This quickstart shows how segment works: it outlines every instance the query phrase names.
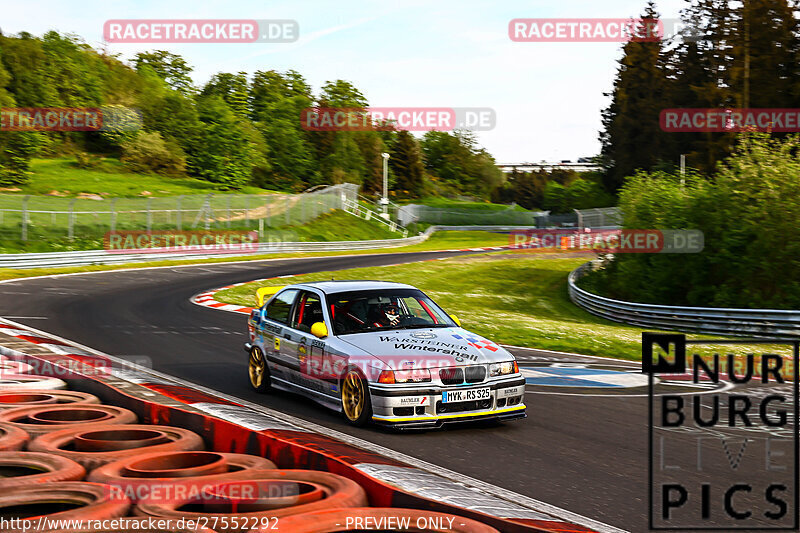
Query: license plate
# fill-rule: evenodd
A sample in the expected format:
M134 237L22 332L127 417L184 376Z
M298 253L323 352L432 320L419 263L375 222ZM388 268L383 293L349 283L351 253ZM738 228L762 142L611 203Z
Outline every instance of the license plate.
M442 394L442 403L450 403L490 399L490 390L489 386L484 388L468 389L463 390L443 391Z

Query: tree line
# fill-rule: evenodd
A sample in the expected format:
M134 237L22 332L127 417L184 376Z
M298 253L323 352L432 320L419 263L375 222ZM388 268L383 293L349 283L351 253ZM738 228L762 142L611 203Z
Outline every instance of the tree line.
M688 0L680 18L692 29L691 36L652 41L630 41L624 45L613 87L610 105L603 111L601 139L605 188L616 193L637 170L654 171L673 171L678 164L680 155L686 154L686 165L706 175L715 173L718 163L733 153L738 134L731 132L663 132L659 123L659 112L666 108L794 108L800 97L800 27L794 13L798 6L794 0ZM642 15L643 19L659 18L655 3L649 2Z
M32 155L77 154L80 165L90 166L96 154L118 157L134 171L193 176L216 184L222 189L236 189L249 184L272 189L300 191L319 184L350 182L360 184L368 194L382 190L382 153L389 152L390 184L399 197L413 198L429 194L458 194L486 198L505 181L492 156L479 146L470 131L427 131L420 140L407 131L386 127L360 131L309 131L301 127L300 112L310 107L367 108L367 96L346 80L327 81L316 94L302 75L295 70L218 73L200 88L193 83L191 66L180 56L161 50L139 53L128 63L102 50L95 50L77 37L51 31L38 38L25 32L10 36L0 34L0 107L121 107L139 109L144 124L138 131L56 132L3 132L0 138L0 185L26 182Z

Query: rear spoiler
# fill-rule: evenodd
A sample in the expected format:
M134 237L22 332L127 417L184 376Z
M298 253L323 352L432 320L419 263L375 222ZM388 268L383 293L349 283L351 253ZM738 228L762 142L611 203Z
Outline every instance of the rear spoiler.
M276 287L264 287L257 289L256 294L257 302L259 307L263 306L264 303L267 298L265 297L271 296L278 292L286 286L278 286Z

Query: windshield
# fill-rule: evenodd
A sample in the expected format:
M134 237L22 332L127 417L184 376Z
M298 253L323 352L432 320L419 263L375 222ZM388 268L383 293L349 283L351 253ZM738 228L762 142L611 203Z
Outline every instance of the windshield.
M329 295L328 300L335 335L341 335L388 329L408 329L456 326L449 316L421 291L414 289L391 289L356 291Z

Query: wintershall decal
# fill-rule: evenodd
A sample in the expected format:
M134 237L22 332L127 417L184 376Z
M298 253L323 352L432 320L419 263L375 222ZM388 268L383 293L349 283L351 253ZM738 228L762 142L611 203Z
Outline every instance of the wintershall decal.
M465 353L452 349L431 346L399 343L394 343L394 348L397 350L404 350L425 351L441 353L447 355L452 355L457 357L466 358L473 360L477 360L477 357L471 354Z
M800 108L684 108L682 109L665 109L660 112L659 119L661 129L666 132L737 132L750 131L773 132L800 132Z
M105 250L114 253L187 253L201 251L224 253L250 252L258 250L258 233L254 231L173 231L160 232L154 231L116 231L105 234Z
M797 530L798 524L798 390L797 364L800 342L767 339L763 341L687 340L684 335L642 333L642 367L649 380L649 524L651 529L783 530ZM688 374L692 375L692 384L698 388L698 394L653 394L656 377L667 380ZM724 386L711 392L703 390L708 382ZM710 346L714 351L712 358L702 357L696 352L707 351ZM793 371L790 376L784 371L790 361Z
M472 361L477 361L478 357L468 352L469 348L462 344L452 343L448 343L436 340L422 339L411 337L380 336L380 342L393 343L395 350L416 351L427 351L440 353L454 356L459 363L461 359L468 359ZM461 336L452 335L457 339L464 340ZM467 344L479 348L483 346L477 346L467 342ZM491 344L488 340L483 342Z
M590 251L612 253L697 253L703 250L704 246L703 232L699 230L599 230L587 228L574 230L548 229L516 230L509 232L509 243L512 248L534 251L556 250L579 252Z

